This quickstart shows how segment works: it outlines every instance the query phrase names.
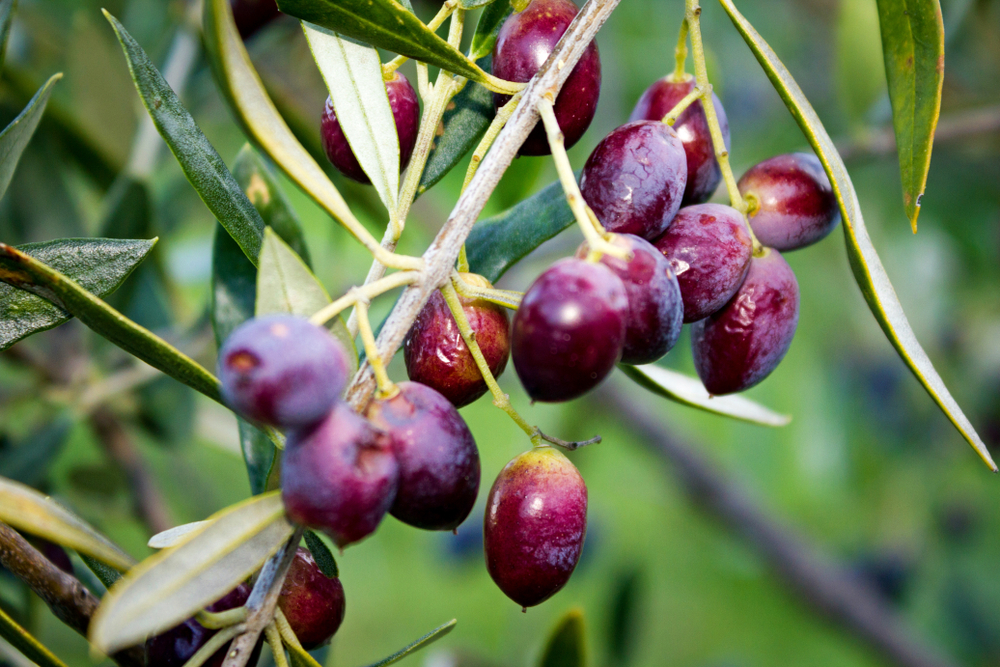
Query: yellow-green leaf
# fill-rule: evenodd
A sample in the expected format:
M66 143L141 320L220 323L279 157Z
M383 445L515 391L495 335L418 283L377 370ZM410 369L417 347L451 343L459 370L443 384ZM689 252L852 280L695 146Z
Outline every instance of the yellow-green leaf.
M40 667L67 667L40 642L0 609L0 636L6 640L26 657Z
M857 195L844 163L819 118L790 73L762 37L736 8L731 0L719 0L749 46L821 161L831 181L841 209L849 258L855 278L873 314L897 352L948 418L993 471L997 468L979 435L954 399L915 336L887 274L867 232Z
M203 520L180 525L166 530L156 534L148 540L147 545L151 548L158 549L162 549L175 547L192 538L213 523L208 520Z
M5 193L12 179L18 163L23 152L33 135L44 112L55 82L62 78L62 73L52 76L39 90L24 109L0 134L0 198Z
M582 610L574 609L566 613L560 620L550 635L538 667L583 667L586 663L585 636Z

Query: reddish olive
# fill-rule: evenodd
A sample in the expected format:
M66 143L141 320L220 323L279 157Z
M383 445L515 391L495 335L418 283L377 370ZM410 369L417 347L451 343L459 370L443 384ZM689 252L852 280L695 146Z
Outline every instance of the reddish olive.
M177 626L147 640L145 646L146 667L182 667L218 631L205 628L194 619L190 618ZM247 584L240 584L231 592L207 607L207 611L218 612L233 609L244 605L249 597L251 590ZM226 644L210 657L205 664L210 667L220 667L224 661L229 644ZM255 665L262 646L258 643L247 665Z
M345 614L345 599L343 587L338 577L327 577L319 568L313 556L307 549L299 548L290 566L279 594L278 605L299 641L305 649L312 650L327 642L339 629Z

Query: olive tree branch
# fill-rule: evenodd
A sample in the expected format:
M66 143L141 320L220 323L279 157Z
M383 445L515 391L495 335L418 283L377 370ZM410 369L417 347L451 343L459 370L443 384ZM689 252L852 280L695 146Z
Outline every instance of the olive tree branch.
M383 327L377 342L382 359L390 359L400 347L413 322L432 294L448 282L462 246L490 196L526 138L539 120L538 103L546 93L556 94L570 74L585 50L620 0L587 0L550 56L524 90L522 99L467 188L460 197L450 216L424 255L424 272L421 280L405 289ZM375 388L371 367L366 362L358 372L348 391L348 398L356 409L367 404Z

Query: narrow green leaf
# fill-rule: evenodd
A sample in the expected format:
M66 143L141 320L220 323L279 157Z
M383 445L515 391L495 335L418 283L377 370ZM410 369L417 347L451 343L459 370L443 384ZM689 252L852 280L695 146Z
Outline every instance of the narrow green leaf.
M493 95L488 89L474 82L469 82L452 100L446 110L442 120L443 133L439 132L431 149L418 189L418 193L423 193L443 178L468 152L476 147L494 118ZM488 56L479 62L487 69L492 57Z
M73 549L82 554L86 554L121 571L128 570L135 562L132 558L95 529L65 508L46 496L25 485L0 477L0 521L26 532Z
M73 418L68 414L62 414L34 430L22 442L14 442L7 448L0 451L0 469L7 478L29 486L36 486L47 477L51 465L63 448L73 425Z
M481 83L487 80L486 74L472 61L431 30L406 8L394 0L278 0L278 6L284 13L380 48L438 67Z
M92 644L105 653L142 642L149 636L169 629L226 594L254 572L287 541L294 531L286 518L279 492L260 495L219 512L210 519L213 523L193 538L175 548L159 552L139 564L108 592L90 624L89 637Z
M929 170L934 136L940 113L944 75L944 24L939 0L877 0L886 73L893 113L893 121L900 166L905 209L914 233L917 229L917 220Z
M670 400L712 413L765 426L778 427L784 426L791 422L791 416L776 413L740 395L711 396L704 387L700 380L654 365L632 366L622 365L621 369L630 378L648 390Z
M264 224L257 211L248 200L221 158L144 51L114 16L104 10L105 16L111 24L121 44L136 88L157 129L174 154L187 178L211 212L233 237L251 262L256 263L262 240Z
M21 156L34 133L43 115L55 82L63 77L60 73L51 77L41 88L30 101L27 106L0 134L0 199L6 193Z
M430 632L399 651L381 660L366 666L369 667L385 667L394 663L421 649L443 637L453 630L457 622L456 618L436 628Z
M334 32L304 21L302 26L314 59L327 86L340 125L356 158L392 217L398 209L400 150L393 113L389 103L378 52L371 46L344 37Z
M866 229L858 198L844 163L816 113L789 72L770 47L729 0L719 0L751 49L823 164L832 184L841 208L849 258L855 278L874 316L903 360L956 428L993 471L997 468L983 442L950 393L916 338Z
M501 214L479 222L474 226L466 244L471 271L481 274L494 283L511 267L548 239L553 237L573 224L574 217L567 203L560 182L555 182Z
M40 642L18 624L0 608L0 636L7 640L11 645L39 667L67 667Z
M161 532L155 535L148 540L147 544L150 548L161 549L176 547L190 539L204 530L213 522L209 520L203 520L180 525Z
M481 14L471 42L469 56L472 59L477 61L491 54L495 44L499 31L506 19L514 11L509 0L494 0ZM484 67L487 72L492 70Z
M155 244L155 240L66 239L18 246L15 251L27 255L72 279L82 288L102 298L106 297L118 289L139 263L145 259ZM71 315L48 300L7 284L0 284L0 350L6 349L18 341L34 333L52 328L70 319ZM0 280L7 282L0 271Z
M0 243L0 281L42 297L75 316L85 325L131 354L177 380L221 403L218 380L196 362L151 332L133 322L67 276L16 248Z
M549 637L546 647L539 663L539 667L583 667L586 663L585 637L582 611L578 609L573 609L563 616Z
M611 664L623 666L629 664L641 633L641 628L644 617L642 611L644 594L648 589L642 570L634 566L618 574L616 579L608 605L607 636L608 649L613 659Z
M0 0L0 68L2 68L4 62L8 38L12 21L16 8L17 3L16 0Z
M118 571L91 557L85 554L79 554L84 563L104 586L106 590L121 579L121 575Z
M304 534L307 547L313 556L319 569L329 578L339 577L339 570L333 552L325 539L313 531L307 530Z

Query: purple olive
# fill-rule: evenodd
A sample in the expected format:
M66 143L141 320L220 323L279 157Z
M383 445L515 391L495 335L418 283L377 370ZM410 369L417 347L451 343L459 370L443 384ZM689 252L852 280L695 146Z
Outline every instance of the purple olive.
M230 0L233 16L240 35L245 40L278 17L280 13L275 0Z
M656 247L638 236L625 234L612 236L612 244L628 249L633 257L627 261L605 254L600 261L613 271L623 282L628 296L628 313L622 363L634 365L652 363L665 355L676 343L680 335L683 322L683 304L679 283L668 261ZM589 247L585 242L578 250L576 256L583 259L589 251Z
M741 177L738 187L750 206L750 224L761 244L783 251L795 250L812 244L826 237L837 225L841 218L837 200L828 177L819 160L813 154L793 153L773 157L754 166Z
M548 58L578 12L577 6L570 0L532 0L522 12L511 14L501 28L493 51L492 74L504 80L515 82L527 82L533 77ZM563 86L555 102L554 111L567 148L575 144L588 128L596 112L601 82L601 63L596 43L591 42ZM519 150L521 155L548 155L550 151L543 124L540 120ZM494 94L494 105L497 110L509 101L510 95Z
M682 206L706 202L717 189L722 177L717 160L702 102L697 100L681 114L673 126L684 146L687 157L687 180ZM681 82L671 81L669 76L652 83L638 101L628 120L661 120L685 97L692 91L696 84L693 78ZM713 93L713 101L727 151L730 146L730 135L727 117L719 98Z
M417 95L407 79L397 71L391 79L385 83L390 106L395 123L399 146L400 172L404 170L408 164L414 148L419 127L420 112ZM332 101L328 96L321 119L321 138L326 155L332 164L345 176L363 184L370 184L370 179L364 171L352 150L336 116Z
M444 396L457 407L468 405L484 394L488 388L475 362L441 293L435 291L417 317L404 343L404 356L408 377L412 380L431 387ZM482 300L462 299L463 309L493 376L498 378L506 368L510 350L508 315L504 307ZM487 288L493 287L484 277L475 274L463 273L462 278L470 285Z
M301 428L322 420L344 391L351 365L347 351L327 330L312 324L305 319L289 315L273 315L250 320L235 330L220 348L218 368L222 394L225 401L235 412L248 419L285 428Z
M181 667L218 631L204 628L193 617L176 626L147 640L145 645L146 667ZM241 584L232 591L208 607L207 611L218 612L233 609L244 605L249 597L251 590L247 584ZM220 667L224 660L229 645L227 644L211 656L205 664L210 667ZM247 664L255 665L260 652L261 645L259 643Z
M308 549L299 548L288 571L279 595L278 605L302 646L309 651L327 642L336 632L342 623L345 612L345 599L343 587L338 577L327 577L319 568Z
M467 425L453 405L443 396L429 387L415 382L402 382L397 385L399 392L393 397L371 401L366 414L372 424L387 433L399 465L399 486L390 514L403 522L426 530L454 530L469 516L477 497L480 479L480 461L475 441Z
M672 128L658 121L635 121L617 128L601 141L589 157L583 169L580 183L581 193L607 231L632 234L648 239L655 238L666 231L681 205L687 177L687 164L683 146Z
M697 321L717 311L725 305L743 282L749 268L752 251L752 242L741 214L731 207L717 204L700 204L681 209L666 233L652 242L670 262L679 283L684 305L684 323Z
M341 549L373 533L394 502L399 478L399 465L392 451L390 439L344 403L337 403L325 420L310 428L292 431L289 435L282 463L282 496L288 516L293 522L325 531Z
M557 262L539 276L526 293L514 318L512 330L512 355L515 368L525 390L534 401L559 402L578 397L598 385L620 360L625 339L625 325L628 313L627 293L621 280L606 265L575 259L564 259Z
M763 255L754 257L743 285L725 308L692 327L692 345L696 369L709 394L720 395L742 391L759 383L775 369L789 349L797 326L799 307L799 288L793 271L777 250L765 249Z
M508 463L498 476L489 494L484 522L484 547L488 571L496 584L507 596L524 608L537 605L554 595L566 584L579 560L586 534L587 488L578 470L563 454L551 447L539 447L518 456Z

